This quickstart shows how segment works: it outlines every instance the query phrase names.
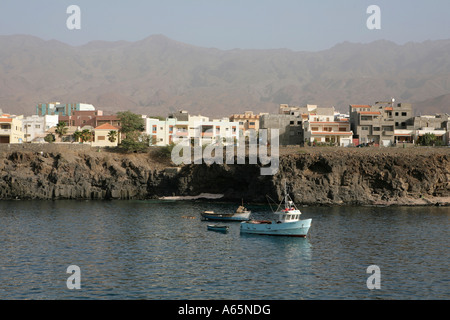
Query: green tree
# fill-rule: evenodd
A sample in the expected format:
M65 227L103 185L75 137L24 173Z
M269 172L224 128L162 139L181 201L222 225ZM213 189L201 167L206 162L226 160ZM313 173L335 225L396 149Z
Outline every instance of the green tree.
M50 133L48 134L44 137L44 141L46 141L48 143L52 143L56 140L54 135Z
M432 146L436 143L437 139L436 135L431 133L427 133L421 137L419 141L422 146Z
M129 111L124 111L126 112L118 112L117 115L120 120L121 125L121 129L120 131L125 134L132 132L143 132L145 129L145 124L144 120L140 115L136 114L133 113Z
M68 130L68 128L65 122L61 121L63 122L59 122L56 126L55 132L58 136L60 138L66 134Z
M128 111L117 113L119 120L120 118L121 127L120 132L125 136L122 140L120 146L123 149L129 152L139 152L146 151L149 146L149 136L144 134L143 133L145 129L145 123L143 118L139 115L133 113Z

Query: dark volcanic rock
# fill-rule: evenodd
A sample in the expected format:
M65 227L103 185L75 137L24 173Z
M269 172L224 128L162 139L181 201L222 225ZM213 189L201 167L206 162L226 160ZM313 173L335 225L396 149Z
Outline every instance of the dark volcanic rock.
M239 202L243 199L247 202L266 202L266 195L273 199L280 199L283 181L287 181L290 192L295 201L300 204L317 205L375 205L398 204L408 205L447 204L450 196L450 169L448 152L408 153L406 157L404 152L384 152L380 150L372 153L339 151L281 155L279 172L273 176L260 176L260 165L205 165L188 165L178 168L170 168L153 159L147 154L136 154L128 155L104 152L99 153L82 151L74 152L41 152L21 151L3 152L0 157L0 199L151 199L166 196L195 196L203 193L224 194L224 199Z

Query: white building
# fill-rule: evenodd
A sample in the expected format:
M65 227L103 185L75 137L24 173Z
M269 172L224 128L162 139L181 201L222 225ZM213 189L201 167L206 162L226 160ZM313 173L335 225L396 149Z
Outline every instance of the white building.
M231 122L227 117L222 119L215 119L211 121L198 121L194 122L194 126L196 130L193 136L199 138L199 145L205 145L216 143L226 145L230 143L236 144L239 139L239 124L235 122Z
M174 142L174 128L176 123L176 119L171 119L167 118L166 120L162 120L154 118L145 118L146 124L146 132L150 137L150 145L163 146L168 145Z
M32 142L40 138L44 138L47 132L50 128L55 127L58 123L58 115L49 115L41 116L34 115L23 118L22 123L22 129L24 136L24 142Z
M306 143L324 143L344 147L350 146L352 142L353 133L350 128L350 123L348 118L342 117L336 114L336 118L332 116L315 114L316 115L308 115L308 120L304 122L304 137Z
M221 143L226 144L232 140L233 143L239 139L238 123L232 122L227 118L210 120L209 118L201 115L195 116L190 116L185 110L178 113L170 115L164 120L153 118L146 118L146 132L151 138L151 144L159 146L164 146L172 143L176 144L187 140L193 143L196 137L200 145L204 145L214 143Z

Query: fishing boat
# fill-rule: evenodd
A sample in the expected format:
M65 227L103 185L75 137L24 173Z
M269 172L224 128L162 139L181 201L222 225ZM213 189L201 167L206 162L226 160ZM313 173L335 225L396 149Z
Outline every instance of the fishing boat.
M274 220L253 220L242 222L240 228L241 233L264 235L279 236L302 237L306 237L311 225L312 219L301 220L300 218L301 212L295 205L289 195L285 183L284 192L284 198L279 204L277 209L274 213Z
M209 225L208 224L207 229L211 231L226 232L228 231L229 227L224 225Z
M238 207L238 209L233 213L216 213L213 211L206 211L202 212L202 219L205 220L226 221L246 221L250 219L250 217L251 211L248 210L242 205Z

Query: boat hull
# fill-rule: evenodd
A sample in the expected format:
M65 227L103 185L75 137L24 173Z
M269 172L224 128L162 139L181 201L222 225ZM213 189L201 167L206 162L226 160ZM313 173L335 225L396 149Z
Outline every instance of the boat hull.
M223 221L248 221L250 217L250 212L245 212L245 213L225 214L214 214L202 213L202 218L206 220Z
M222 232L226 233L228 230L228 226L209 225L208 224L207 229L211 231Z
M278 224L265 221L261 223L255 222L242 222L240 227L241 233L275 236L303 237L306 237L308 232L311 225L312 219L306 219L293 222L283 223Z

